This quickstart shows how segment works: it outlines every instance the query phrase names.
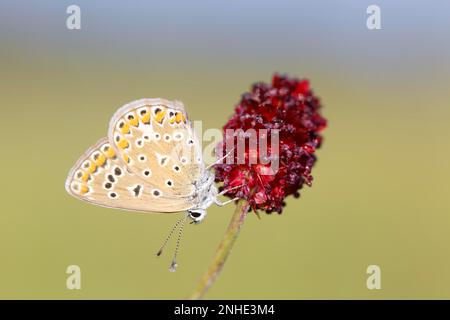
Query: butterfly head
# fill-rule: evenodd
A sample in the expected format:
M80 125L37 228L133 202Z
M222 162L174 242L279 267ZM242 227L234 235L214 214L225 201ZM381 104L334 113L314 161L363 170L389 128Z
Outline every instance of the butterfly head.
M206 216L207 212L205 209L198 208L194 209L188 210L188 214L192 221L192 223L197 224L201 222Z

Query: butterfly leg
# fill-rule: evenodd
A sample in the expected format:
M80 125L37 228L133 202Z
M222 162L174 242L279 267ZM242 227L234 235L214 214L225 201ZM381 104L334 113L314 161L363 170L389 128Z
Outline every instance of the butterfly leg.
M218 206L224 206L228 204L236 201L240 199L237 196L236 198L223 202L216 198L214 201Z
M205 170L209 170L210 169L215 165L220 163L226 158L234 151L235 147L233 147L226 155L221 158L217 160L213 163L208 166Z
M229 192L230 191L237 189L243 186L243 185L244 184L233 187L224 190L217 194L219 195L223 195Z

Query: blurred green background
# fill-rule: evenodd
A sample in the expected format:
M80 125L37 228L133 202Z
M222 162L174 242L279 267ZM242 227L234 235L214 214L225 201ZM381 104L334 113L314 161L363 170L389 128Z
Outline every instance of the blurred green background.
M205 298L215 299L311 299L450 298L449 108L450 88L449 1L380 1L382 30L369 31L366 26L366 7L374 2L356 1L186 1L75 1L81 8L81 30L66 29L66 9L73 1L2 1L0 5L0 82L2 125L0 244L0 298L75 298L176 299L188 296L207 267L229 221L234 207L211 207L204 223L186 228L177 273L168 272L173 245L158 259L153 255L178 216L130 213L88 205L69 196L64 189L65 175L81 154L94 142L105 135L110 117L121 104L143 97L162 97L184 101L193 120L203 120L204 129L222 127L244 91L255 81L268 81L275 70L310 79L315 92L321 97L329 124L314 172L314 187L304 189L300 199L290 199L282 215L249 216L222 274ZM66 268L73 263L82 269L82 290L66 290ZM382 290L366 289L367 265L380 265Z

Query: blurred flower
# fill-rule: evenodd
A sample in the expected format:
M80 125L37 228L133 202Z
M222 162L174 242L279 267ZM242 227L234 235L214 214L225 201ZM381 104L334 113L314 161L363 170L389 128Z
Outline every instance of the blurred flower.
M253 210L261 209L268 213L275 212L281 213L285 198L289 195L300 196L299 191L304 184L311 186L312 182L311 169L316 161L315 150L321 145L322 137L319 132L326 127L326 119L321 116L319 112L321 105L319 99L315 96L310 88L308 80L304 79L289 78L288 76L275 74L271 84L257 83L253 85L251 91L243 94L240 102L235 108L235 112L224 126L224 141L217 146L221 154L225 154L226 150L230 150L237 144L237 140L243 135L226 136L227 129L242 130L254 129L259 134L263 129L267 130L268 145L267 150L268 156L278 161L279 165L278 169L275 173L270 164L260 161L260 148L254 153L247 143L243 157L244 161L239 164L238 159L237 148L234 149L234 162L230 164L225 163L216 165L216 182L223 182L222 190L227 190L233 187L242 186L229 191L225 195L232 198L236 197L247 200ZM277 130L279 135L279 150L271 150L270 145L271 133ZM253 156L257 156L258 162L253 162L248 160Z

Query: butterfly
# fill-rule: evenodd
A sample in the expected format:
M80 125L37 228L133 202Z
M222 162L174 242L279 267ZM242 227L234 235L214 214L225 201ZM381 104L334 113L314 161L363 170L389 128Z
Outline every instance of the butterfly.
M107 137L100 140L84 153L69 172L65 186L68 193L81 200L104 207L151 213L172 213L185 211L186 213L174 226L157 254L159 256L176 228L181 225L176 247L170 270L174 272L177 266L176 259L184 223L189 218L191 223L198 224L204 219L207 213L206 209L214 203L223 206L238 199L222 202L217 198L230 190L219 192L214 182L215 178L211 169L213 165L206 167L202 157L201 146L190 123L184 105L180 102L156 98L154 99L142 99L131 102L119 108L110 121Z

